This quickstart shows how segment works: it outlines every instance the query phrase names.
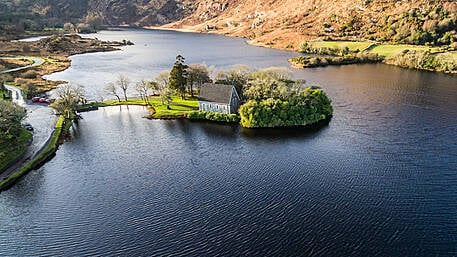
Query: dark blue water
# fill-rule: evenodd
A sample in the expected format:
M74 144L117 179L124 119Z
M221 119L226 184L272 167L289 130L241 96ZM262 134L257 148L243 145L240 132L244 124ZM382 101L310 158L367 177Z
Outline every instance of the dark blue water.
M141 118L145 112L141 107L116 107L83 114L84 119L73 129L73 138L61 147L55 158L37 171L31 173L13 188L0 194L0 256L304 256L457 256L457 76L400 69L384 65L351 65L301 71L296 70L295 75L324 87L333 100L335 115L330 124L316 131L288 130L245 130L237 127L182 121L152 121ZM271 50L263 49L257 65L276 60L280 65L284 61L274 49L271 57L263 54ZM215 36L216 41L224 39L253 55L250 47L237 40ZM156 35L154 31L142 32L143 41ZM190 34L167 32L174 36L188 38ZM244 53L235 52L242 63ZM212 36L205 35L209 45ZM131 32L133 37L139 36L136 31Z

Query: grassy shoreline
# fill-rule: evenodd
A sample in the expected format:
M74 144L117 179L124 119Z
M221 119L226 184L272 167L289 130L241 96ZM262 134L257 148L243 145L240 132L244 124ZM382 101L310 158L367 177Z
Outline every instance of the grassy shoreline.
M120 101L116 100L112 100L101 102L89 103L88 106L90 111L90 106L97 108L98 107L103 107L125 105L135 105L144 106L148 107L149 114L146 118L155 119L169 119L186 118L188 113L193 111L198 110L198 102L196 98L191 98L183 100L179 97L173 97L168 109L166 104L162 102L158 96L153 96L147 101L139 99L128 99L128 101L122 100Z
M50 138L46 143L44 147L38 152L33 159L26 163L19 169L13 173L8 176L7 178L0 182L0 191L6 190L11 187L21 178L29 172L36 169L40 167L54 156L60 144L60 140L63 134L68 130L71 125L71 121L68 121L61 115L56 123L55 128Z
M401 45L385 44L380 44L375 42L365 41L360 42L352 41L314 41L303 43L302 53L315 54L319 56L301 56L289 59L289 62L294 66L300 68L317 67L321 67L329 65L339 65L360 63L383 62L387 64L413 69L432 71L457 74L457 49L447 46L438 47L400 44Z

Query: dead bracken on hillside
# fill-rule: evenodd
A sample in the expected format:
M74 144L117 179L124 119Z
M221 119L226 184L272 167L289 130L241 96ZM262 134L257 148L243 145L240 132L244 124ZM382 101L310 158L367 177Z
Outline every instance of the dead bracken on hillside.
M19 0L3 5L0 1L0 30L4 36L12 31L39 30L48 27L63 26L64 23L70 23L75 28L91 30L100 25L163 26L166 28L185 29L196 31L224 34L252 39L252 43L271 47L297 50L304 40L320 38L385 41L398 43L417 44L447 45L457 42L457 2L453 0L298 0L275 0L271 1L253 0L242 1L238 0L159 0L155 1L87 0L60 0L51 5L46 1ZM21 14L29 12L29 16Z
M402 1L388 0L345 0L333 1L329 0L301 1L288 0L266 1L242 1L238 0L234 1L207 1L201 1L195 13L184 19L165 26L172 28L184 28L199 31L205 31L249 38L254 43L279 48L291 48L296 49L305 40L320 38L345 39L353 40L358 39L382 41L389 41L412 44L431 44L446 45L457 41L457 34L455 30L457 26L457 1L448 1L406 0Z

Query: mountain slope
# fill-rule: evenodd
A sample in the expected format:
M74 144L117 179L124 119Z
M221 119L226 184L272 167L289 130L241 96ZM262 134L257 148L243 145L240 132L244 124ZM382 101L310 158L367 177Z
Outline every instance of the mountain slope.
M62 26L66 22L86 22L90 19L99 21L107 25L117 25L152 26L163 25L167 28L178 28L198 31L224 34L249 38L254 43L272 47L296 49L303 40L325 37L340 39L368 39L380 41L391 41L401 43L447 45L457 42L457 2L453 0L194 0L56 0L0 0L0 30L28 29L41 28L36 24L39 19L42 26Z
M194 13L182 20L165 26L175 28L185 28L200 31L210 31L253 39L253 42L264 45L285 48L296 48L299 43L306 39L321 37L356 39L369 39L383 41L393 41L401 43L422 44L428 43L439 44L449 44L457 41L457 1L402 0L404 1L386 0L273 0L269 1L253 0L236 0L232 1L224 0L214 1L202 0Z

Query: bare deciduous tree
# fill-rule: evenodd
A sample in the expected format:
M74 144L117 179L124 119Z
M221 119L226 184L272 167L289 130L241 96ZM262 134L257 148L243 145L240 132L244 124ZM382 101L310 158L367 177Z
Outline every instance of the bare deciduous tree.
M148 86L151 91L153 95L158 94L160 94L160 89L161 91L159 83L156 81L149 81L148 84Z
M167 86L169 82L170 72L168 70L164 70L159 73L159 74L155 79L155 80L159 85L160 90L162 90L167 87Z
M135 84L135 88L136 90L139 94L141 98L141 99L145 101L145 104L149 104L149 97L151 88L150 84L152 83L145 80L141 80Z
M120 74L122 75L119 75L117 81L116 81L119 87L123 92L124 97L125 101L128 101L127 94L127 90L130 84L130 79L124 75Z
M57 97L56 101L50 106L55 109L60 113L64 115L68 119L74 119L78 118L77 113L77 109L79 104L86 102L85 96L84 89L81 85L68 84L64 84L56 89L55 93Z
M169 108L170 110L170 104L172 101L173 91L168 87L167 87L163 89L160 96L163 104L166 104L168 110Z
M116 85L113 83L108 83L105 88L105 91L110 94L114 96L118 99L119 102L121 102L119 94L118 94Z

